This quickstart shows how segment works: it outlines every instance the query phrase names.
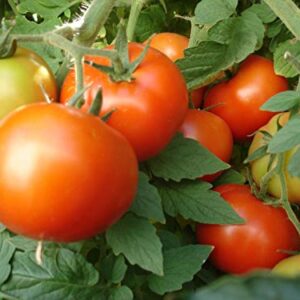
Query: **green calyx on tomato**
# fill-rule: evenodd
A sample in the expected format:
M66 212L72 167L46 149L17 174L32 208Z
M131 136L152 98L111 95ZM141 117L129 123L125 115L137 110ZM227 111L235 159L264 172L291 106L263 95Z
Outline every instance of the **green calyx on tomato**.
M0 88L1 92L0 97L0 118L2 118L10 112L19 107L26 104L45 101L44 91L51 100L56 101L57 99L57 87L55 78L46 62L42 58L32 51L24 48L17 48L17 49L14 55L9 57L0 59Z
M295 228L288 218L284 209L267 205L251 194L250 187L245 185L227 184L215 189L232 207L246 222L241 225L216 225L198 224L196 230L196 236L199 243L204 244L213 245L214 249L210 257L211 262L219 269L225 272L236 274L240 274L263 268L271 269L281 260L289 256L288 251L299 251L300 247L300 238Z
M103 100L100 117L110 112L114 110L107 123L120 132L126 137L133 147L140 161L145 160L158 154L170 141L177 131L183 121L188 109L188 95L186 85L184 79L176 65L160 52L152 48L149 48L144 58L132 74L134 80L128 82L126 81L116 82L111 79L109 75L87 64L84 65L84 84L92 86L84 93L85 103L81 108L87 111L100 86L102 88ZM75 91L75 75L74 70L70 70L65 79L61 90L60 101L65 104L73 95ZM135 43L129 43L128 47L129 53L129 62L135 61L138 56L139 57L145 46ZM110 62L106 58L93 56L91 57L85 57L86 61L91 61L100 65L109 66Z
M118 220L129 208L134 198L137 189L138 171L138 164L134 151L126 139L118 132L106 124L98 117L93 116L74 108L55 103L34 103L14 111L2 120L0 135L0 191L1 197L0 222L13 232L32 238L40 240L50 240L60 242L70 242L89 238L96 234L102 232Z
M275 114L273 113L260 110L261 105L265 103L270 97L280 92L288 89L288 83L285 78L275 74L272 60L256 55L250 55L245 61L241 63L240 67L235 75L228 81L217 84L207 93L205 101L205 107L211 107L211 112L215 113L225 120L230 127L232 131L234 139L238 141L243 141L250 138L248 137L267 122Z

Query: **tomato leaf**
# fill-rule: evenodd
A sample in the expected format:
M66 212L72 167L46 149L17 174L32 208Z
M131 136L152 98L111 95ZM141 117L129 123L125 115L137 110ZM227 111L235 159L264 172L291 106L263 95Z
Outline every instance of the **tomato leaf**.
M271 153L280 153L288 150L299 144L300 144L300 116L295 116L287 122L284 127L281 128L273 137L269 143L268 148L268 152Z
M242 174L233 169L229 169L222 173L214 182L214 186L230 183L243 184L245 183L246 179Z
M289 175L300 177L300 167L299 169L300 161L300 149L297 149L297 150L293 155L289 161L288 164L288 172L291 174Z
M298 300L300 292L300 278L287 278L271 276L270 273L257 273L244 277L224 277L216 281L212 284L206 287L201 289L189 298L189 300L224 300L222 299L238 300L242 299L247 300L275 300L279 299Z
M209 183L198 181L183 181L179 183L171 182L162 182L158 185L158 189L161 195L166 213L173 217L177 216L179 214L185 218L201 223L212 224L242 224L244 220L239 217L227 202L223 200L217 192L210 190L211 186Z
M146 220L135 216L131 214L128 214L106 232L107 242L112 248L115 255L123 254L132 265L136 264L140 266L142 269L150 271L158 275L163 275L163 268L162 245L156 233L155 227Z
M194 179L208 174L212 174L228 168L230 166L219 159L196 141L188 138L184 138L181 134L177 134L171 142L166 148L166 149L157 156L147 161L147 164L151 172L157 177L169 180L179 181L183 179Z
M255 160L259 159L263 157L268 154L267 153L268 145L266 145L268 144L264 145L258 148L245 159L244 163L248 163Z
M300 41L296 41L293 39L280 44L276 49L274 53L274 64L275 72L279 75L289 78L295 77L296 75L300 74L300 70L295 65L293 61L293 59L300 61ZM284 55L287 51L288 52L295 58L291 59L286 59Z
M215 1L207 0L203 0L197 4L195 11L195 15L197 24L201 25L210 24L214 24L221 20L225 19L229 17L233 14L234 14L237 6L238 2L237 0L213 0Z
M199 271L211 252L213 248L209 246L195 245L188 245L179 248L175 248L168 250L164 252L164 276L150 275L148 281L149 288L157 294L162 295L167 292L170 292L178 290L182 288L183 283L188 282L192 280L194 275Z
M139 172L139 182L137 194L133 203L130 210L138 216L147 218L153 221L156 221L161 223L165 223L165 217L164 215L160 196L155 186L149 183L149 179L145 173Z
M69 250L65 249L50 251L44 251L42 258L42 266L36 263L34 252L16 252L12 265L12 275L6 283L1 286L0 290L12 297L20 299L95 299L99 299L101 294L99 286L96 285L99 279L99 275L96 269L90 264L79 254L75 254Z
M291 91L285 91L277 94L272 97L266 102L262 105L260 109L263 110L274 112L280 112L293 109L294 108L296 108L300 106L300 93L299 91L295 91L289 90Z
M266 5L263 1L262 3L253 4L250 8L246 9L245 12L250 12L254 13L261 19L263 23L270 23L274 21L277 17L267 4Z
M0 267L1 265L0 272L0 285L4 283L8 278L11 272L11 266L10 262L14 254L16 249L13 245L8 242L8 240L10 236L8 232L5 231L0 233Z
M162 230L158 230L158 235L163 245L163 250L167 250L169 249L176 248L180 247L181 243L178 236L174 233L170 231L161 229Z
M117 287L112 290L111 289L111 293L108 299L109 300L133 300L134 298L133 294L130 288L126 286L119 286L121 287Z

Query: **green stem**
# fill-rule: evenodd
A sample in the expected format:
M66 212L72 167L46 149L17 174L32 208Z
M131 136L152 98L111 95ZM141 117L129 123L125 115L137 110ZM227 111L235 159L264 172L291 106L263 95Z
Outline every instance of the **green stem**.
M265 0L265 2L282 21L298 40L300 39L300 10L295 3L291 0Z
M278 153L278 175L280 179L281 189L281 197L280 199L282 207L284 208L290 220L293 224L295 227L298 233L300 234L300 224L297 217L294 212L292 208L288 199L288 192L286 180L285 171L285 159L284 153L280 153L279 155Z
M8 0L8 2L12 10L15 15L18 15L18 11L16 6L13 0Z
M90 46L93 44L100 30L104 25L108 17L116 2L116 0L93 0L89 6L89 7L82 18L82 24L80 24L79 33L75 40L79 45Z
M136 26L137 21L141 11L147 1L148 0L132 0L131 9L130 8L130 13L127 25L127 37L129 41L132 41L134 38L134 34Z
M265 198L265 195L266 197L269 182L274 175L275 175L277 171L276 167L274 167L265 174L261 179L260 183L260 187L259 198Z
M83 67L83 57L81 54L77 54L74 56L75 64L74 62L75 72L76 88L76 92L77 92L81 91L84 87Z

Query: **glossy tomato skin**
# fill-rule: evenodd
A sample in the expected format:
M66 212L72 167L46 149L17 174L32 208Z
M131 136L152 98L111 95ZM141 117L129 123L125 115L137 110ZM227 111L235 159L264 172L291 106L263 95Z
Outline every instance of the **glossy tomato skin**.
M57 100L57 85L53 74L47 64L42 58L32 51L24 48L17 48L15 54L11 57L0 59L0 119L16 108L25 104L44 101L46 101L40 86L41 84L43 86L50 99L54 101Z
M291 176L288 170L288 165L290 160L297 150L297 147L295 147L290 150L286 152L285 157L284 169L286 180L287 187L288 191L288 198L290 202L295 203L300 203L300 178L295 176ZM255 182L259 185L261 180L263 176L267 173L269 164L270 157L271 156L267 155L250 163L250 168L252 176ZM277 126L278 122L283 126L288 121L289 115L288 113L283 113L275 115L265 126L264 125L261 129L273 135L277 132ZM268 187L268 192L275 197L280 198L281 194L281 188L280 179L278 175L274 175L269 182ZM249 149L249 155L257 149L262 146L266 143L263 137L263 133L258 132L255 135Z
M260 268L272 268L281 260L289 256L287 253L281 250L295 251L299 250L300 244L299 235L282 208L276 208L265 204L252 195L249 188L243 189L240 185L234 190L231 186L228 190L225 186L221 191L221 195L245 221L245 224L239 225L210 225L198 224L196 230L197 239L200 244L209 244L215 247L210 258L213 264L219 269L225 272L236 274L242 274Z
M119 219L131 204L136 193L138 172L137 160L133 150L125 138L118 132L108 126L98 118L87 114L79 110L58 104L35 103L15 111L2 120L0 134L0 221L15 233L39 240L51 240L59 242L69 242L85 239L103 231Z
M196 140L220 159L225 162L229 162L232 153L233 145L233 139L231 131L229 127L224 120L210 112L202 110L193 109L189 109L184 121L181 126L180 130L185 137L194 139ZM204 180L211 182L217 178L221 173L220 171L216 174L208 175L203 177Z
M251 55L241 64L237 73L229 81L220 83L216 85L207 93L204 107L211 107L210 111L218 115L227 122L231 129L235 140L240 141L248 139L250 135L262 126L267 123L274 113L259 110L262 104L268 100L271 96L288 89L288 83L285 78L275 74L272 61L263 57L256 55Z
M170 61L167 57L155 49L149 48L143 61L136 70L132 74L133 79L129 82L115 82L111 80L109 76L99 71L95 68L89 65L85 65L84 72L84 80L86 85L91 83L92 85L85 94L87 102L83 109L85 109L89 106L99 87L102 87L103 95L103 104L101 112L102 115L114 110L108 121L108 124L123 134L129 141L133 147L140 161L145 160L158 154L170 141L177 131L183 120L188 108L188 95L184 79L176 65ZM63 83L60 100L63 104L74 94L74 71L71 70ZM130 61L136 59L144 49L143 45L135 43L130 43L129 47ZM99 57L91 57L87 58L100 64L109 64L106 59Z

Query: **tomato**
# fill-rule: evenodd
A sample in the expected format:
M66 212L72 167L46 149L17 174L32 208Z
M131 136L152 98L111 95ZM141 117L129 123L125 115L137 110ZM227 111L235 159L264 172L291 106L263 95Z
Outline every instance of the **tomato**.
M294 255L282 260L272 269L272 273L283 276L290 277L295 277L300 275L300 254L296 254L298 255Z
M84 68L84 77L85 85L92 84L85 94L86 104L82 109L86 109L91 103L100 86L102 87L103 95L103 104L101 114L105 114L111 111L114 111L108 121L108 124L122 133L129 141L132 145L137 155L139 160L145 160L158 154L170 141L177 131L183 120L188 108L188 98L187 91L184 79L176 65L170 61L167 57L155 49L149 48L145 58L132 75L133 79L129 82L124 81L120 82L115 82L106 74L89 65L86 64ZM63 84L60 99L63 104L72 96L75 90L74 81L74 71L70 70ZM130 61L136 59L144 49L143 45L135 43L130 43L129 47ZM88 59L100 64L108 64L108 60L101 57L89 57Z
M151 37L150 46L158 50L163 53L170 58L173 62L184 57L184 49L188 48L189 40L187 37L176 33L165 32L155 34ZM199 108L202 102L205 90L205 87L201 87L196 89L191 92L191 99L195 108Z
M233 144L233 140L230 128L225 122L224 120L210 112L202 110L193 109L189 109L184 121L180 128L180 130L185 137L191 138L196 140L220 159L227 163L230 160L232 152ZM203 177L203 179L211 182L219 176L222 173L218 172L217 174L209 175Z
M39 240L51 240L61 242L69 242L89 238L96 234L101 232L118 220L131 204L136 193L138 168L136 157L132 148L125 138L118 132L107 125L97 117L85 113L77 109L68 107L57 103L36 103L25 106L13 112L2 120L0 134L0 222L15 233Z
M272 96L280 92L288 89L288 83L286 79L275 74L272 61L263 57L256 55L250 55L240 66L238 71L233 78L228 81L217 84L207 93L204 106L211 107L211 112L217 114L227 122L231 129L235 140L240 141L246 140L252 133L262 126L275 114L273 113L260 110L261 105L265 102Z
M245 190L251 192L251 190L250 186L246 185L240 184L229 183L231 184L223 184L218 186L214 188L214 192L215 191L221 194L221 195L225 193L226 192L230 191L234 191L241 190L241 191Z
M300 241L298 233L282 208L276 208L265 204L252 195L249 188L243 188L237 185L235 189L231 185L228 190L225 186L221 191L221 195L245 221L245 224L239 225L214 225L198 224L196 228L196 236L199 243L213 245L214 249L210 258L213 264L219 269L225 272L236 274L242 274L260 268L272 268L281 260L289 256L286 251L296 251L300 249Z
M45 91L53 101L57 100L57 88L55 79L50 69L44 60L32 51L24 48L17 48L16 53L11 57L0 59L0 118L4 117L7 113L24 104L42 101L46 101L40 85L44 87Z
M300 203L300 178L291 175L288 171L288 165L289 161L298 148L294 146L294 148L286 152L285 157L285 164L284 169L286 180L289 201L295 203ZM251 173L253 178L255 182L259 185L262 178L267 172L270 158L271 156L267 155L250 163ZM287 122L289 116L287 112L283 114L277 114L264 126L260 129L268 132L273 136L277 131L278 120L282 126ZM279 176L275 175L270 179L268 186L268 192L275 197L280 198L281 194L281 186ZM258 132L254 137L249 149L249 155L255 151L258 148L262 146L266 143L263 138L263 133Z

